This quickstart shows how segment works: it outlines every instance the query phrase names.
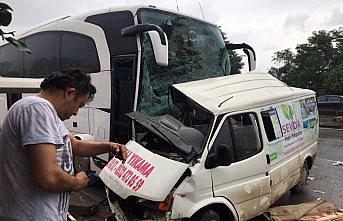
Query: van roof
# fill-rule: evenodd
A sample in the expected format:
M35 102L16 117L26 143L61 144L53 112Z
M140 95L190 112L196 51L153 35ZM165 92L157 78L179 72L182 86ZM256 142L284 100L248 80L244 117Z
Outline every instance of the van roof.
M215 115L254 108L264 106L278 102L288 100L297 97L312 95L316 93L310 90L291 87L288 86L271 75L262 73L246 73L208 79L184 83L172 85L178 90L197 103L214 114Z

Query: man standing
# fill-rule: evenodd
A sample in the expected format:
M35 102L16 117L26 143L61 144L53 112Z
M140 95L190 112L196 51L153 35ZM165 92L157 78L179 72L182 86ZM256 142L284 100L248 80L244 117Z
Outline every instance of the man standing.
M10 109L3 123L0 138L0 221L62 221L67 220L66 214L69 206L69 192L79 190L87 186L88 180L87 176L83 171L74 175L73 156L93 156L111 151L122 152L124 161L127 155L125 146L118 143L82 141L76 140L68 131L62 121L68 119L73 115L77 115L78 109L84 106L86 102L93 98L96 91L95 87L91 84L90 76L80 71L75 70L52 74L40 84L41 90L38 95L24 98L15 103Z

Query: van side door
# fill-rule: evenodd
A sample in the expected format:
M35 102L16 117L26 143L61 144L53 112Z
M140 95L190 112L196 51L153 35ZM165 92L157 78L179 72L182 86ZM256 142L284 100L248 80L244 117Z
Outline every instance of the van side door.
M246 220L259 214L268 208L270 204L270 191L269 176L267 172L267 164L266 155L260 136L258 118L255 113L240 113L242 114L227 115L222 120L211 143L210 151L207 160L209 160L212 153L219 149L226 147L228 151L224 151L228 157L228 166L219 166L211 169L213 184L214 195L217 197L224 197L230 200L234 205L241 220Z

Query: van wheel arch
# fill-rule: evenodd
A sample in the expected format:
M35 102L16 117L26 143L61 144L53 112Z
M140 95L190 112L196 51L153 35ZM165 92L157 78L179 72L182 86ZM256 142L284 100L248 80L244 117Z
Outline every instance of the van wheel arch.
M305 160L302 170L301 169L301 174L299 182L293 187L290 189L291 193L300 193L304 192L306 188L307 180L309 173L309 168L307 160Z
M236 221L232 212L228 207L223 204L219 203L214 203L216 204L211 204L198 210L195 214L193 214L190 220L192 221L209 220L206 218L213 217L218 217L220 221ZM215 220L217 219L212 219Z
M306 163L307 165L308 170L310 170L312 168L313 164L313 158L310 156L309 156L305 159L304 164Z

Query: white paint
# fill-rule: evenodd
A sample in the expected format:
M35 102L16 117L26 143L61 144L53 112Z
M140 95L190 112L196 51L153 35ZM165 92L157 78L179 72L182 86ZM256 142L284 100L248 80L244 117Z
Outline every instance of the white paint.
M149 31L148 33L150 37L153 49L156 62L156 64L163 66L168 66L168 41L167 36L164 32L164 37L166 44L167 45L162 45L160 37L157 31Z
M126 145L128 150L132 151L132 153L124 164L116 158L113 158L101 172L99 176L108 187L122 198L125 199L129 196L135 196L155 201L163 201L169 193L178 180L188 167L188 165L186 164L171 160L151 152L139 144L133 141L129 141ZM132 170L133 174L139 176L138 180L143 178L144 184L136 192L133 189L136 183L130 186L117 176L115 174L116 169L110 170L108 166L115 161L119 165L114 168L121 166L127 168L126 170ZM153 166L154 166L154 170L146 178L134 168L132 167L131 158L132 160L133 153L138 155Z
M245 185L244 187L245 193L246 191L249 195L251 192L251 187L248 183L248 185Z
M260 206L261 206L269 202L269 198L267 197L263 197L260 201Z

